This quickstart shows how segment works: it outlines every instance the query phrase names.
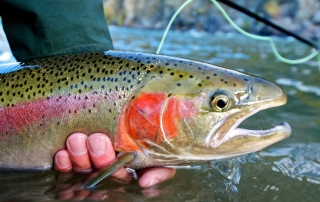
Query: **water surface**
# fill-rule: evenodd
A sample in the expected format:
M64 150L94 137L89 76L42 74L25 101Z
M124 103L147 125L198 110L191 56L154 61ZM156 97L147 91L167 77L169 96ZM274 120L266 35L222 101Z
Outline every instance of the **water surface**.
M260 112L244 122L240 127L254 129L267 129L286 121L292 126L293 132L292 136L261 151L228 161L203 165L189 169L183 169L179 170L173 180L167 181L159 186L148 189L140 189L136 181L125 185L109 179L90 192L77 192L73 195L79 199L87 197L91 199L100 198L111 201L253 201L320 201L320 74L317 68L317 64L314 60L300 65L289 65L278 61L273 55L267 42L261 42L249 39L245 37L233 34L208 34L194 31L184 32L170 32L160 54L176 56L207 62L257 75L278 83L284 88L288 95L288 103L284 106ZM33 200L50 200L68 198L68 196L60 195L49 191L54 187L60 187L81 179L84 175L76 174L60 174L52 170L48 172L0 172L0 201ZM130 28L110 27L111 34L113 38L115 48L119 50L130 50L154 53L160 41L163 31L134 29ZM309 48L289 38L275 39L277 48L282 55L288 58L295 59L305 56L310 52ZM10 55L7 48L0 48L0 63L11 62L15 59ZM5 47L2 40L0 47Z

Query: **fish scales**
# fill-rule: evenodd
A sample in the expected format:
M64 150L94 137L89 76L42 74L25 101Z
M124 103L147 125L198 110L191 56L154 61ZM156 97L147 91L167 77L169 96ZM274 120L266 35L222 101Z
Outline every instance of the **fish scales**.
M194 121L187 122L193 116L199 113L198 104L188 101L196 94L211 90L213 83L215 90L223 89L229 91L247 93L249 84L255 82L252 77L235 71L185 59L143 53L115 51L98 52L57 56L36 59L20 63L23 69L0 75L0 168L43 170L51 168L54 154L59 150L64 148L66 137L75 132L82 132L86 134L101 132L109 135L113 142L116 150L120 152L127 152L131 150L142 150L153 147L158 144L155 152L149 152L150 156L157 158L159 151L163 155L170 152L179 154L172 145L176 140L180 146L185 146L192 138L200 142L190 128ZM140 152L144 163L138 162L138 167L167 164L176 164L171 162L166 163L146 160L146 152ZM196 131L203 127L207 127L208 116L197 123ZM227 114L215 114L212 126L220 121L220 117L224 118ZM177 139L178 133L183 135ZM182 94L185 98L180 100Z

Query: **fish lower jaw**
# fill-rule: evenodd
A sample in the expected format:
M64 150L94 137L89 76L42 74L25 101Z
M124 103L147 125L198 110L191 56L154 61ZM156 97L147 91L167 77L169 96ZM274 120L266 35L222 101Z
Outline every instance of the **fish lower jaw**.
M289 137L290 136L292 132L291 128L289 124L285 122L280 123L282 124L276 126L273 128L266 130L251 130L240 128L236 128L232 129L226 134L224 139L218 143L213 142L212 147L217 147L229 141L237 138L241 138L243 140L244 144L252 144L252 142L258 142L260 143L259 144L255 143L258 147L254 150L259 150L272 144ZM259 138L261 141L259 142Z

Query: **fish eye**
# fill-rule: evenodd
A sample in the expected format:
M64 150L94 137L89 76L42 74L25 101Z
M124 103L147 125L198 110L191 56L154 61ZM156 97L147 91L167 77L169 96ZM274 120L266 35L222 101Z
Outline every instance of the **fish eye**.
M223 94L216 94L212 96L210 105L211 105L212 108L216 111L221 112L226 110L230 108L232 104L232 101L227 95Z

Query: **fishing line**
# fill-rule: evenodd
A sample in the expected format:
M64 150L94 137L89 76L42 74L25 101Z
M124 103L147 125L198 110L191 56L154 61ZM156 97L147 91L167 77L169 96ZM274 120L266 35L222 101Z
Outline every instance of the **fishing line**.
M194 1L192 0L187 0L186 2L182 4L179 8L174 14L170 20L167 26L162 38L158 48L156 52L156 54L159 54L165 39L172 24L177 15L182 11L184 7L188 5L191 1Z
M269 41L272 50L275 56L281 61L285 63L292 64L297 64L305 62L309 60L318 55L317 60L318 58L318 66L320 72L320 58L319 51L315 51L309 55L303 58L293 60L282 57L277 50L273 41L272 38L268 37L255 35L247 32L242 29L235 24L225 11L216 0L210 0L217 8L233 28L242 34L250 38L263 41ZM193 1L194 0L188 0L183 4L179 7L179 8L174 14L169 22L165 31L162 38L158 48L155 54L159 54L162 47L165 39L172 24L177 15L181 12L183 8Z

